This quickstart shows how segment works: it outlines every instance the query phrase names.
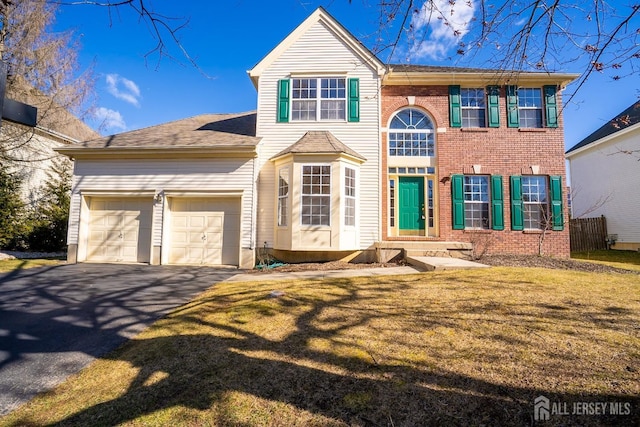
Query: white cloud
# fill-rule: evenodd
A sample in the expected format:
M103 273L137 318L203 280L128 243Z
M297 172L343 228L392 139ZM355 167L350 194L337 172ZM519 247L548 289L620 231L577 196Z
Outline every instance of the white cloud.
M120 112L103 107L98 107L94 113L95 118L100 124L99 128L103 128L106 130L126 130L126 124Z
M436 60L444 59L450 49L457 45L460 41L469 31L476 8L475 0L450 2L449 0L426 0L418 13L414 14L412 20L412 25L414 32L414 42L409 55L417 59L428 58Z
M107 89L109 93L115 97L138 107L141 96L140 90L136 83L117 74L107 74L106 77Z

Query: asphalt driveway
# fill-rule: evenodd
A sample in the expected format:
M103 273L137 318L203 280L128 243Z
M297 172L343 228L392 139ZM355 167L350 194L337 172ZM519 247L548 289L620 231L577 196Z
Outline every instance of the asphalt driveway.
M53 387L97 358L112 350L145 328L172 309L187 302L209 287L238 273L238 269L225 269L209 267L96 264L74 264L21 270L0 275L0 415L6 414L38 393Z

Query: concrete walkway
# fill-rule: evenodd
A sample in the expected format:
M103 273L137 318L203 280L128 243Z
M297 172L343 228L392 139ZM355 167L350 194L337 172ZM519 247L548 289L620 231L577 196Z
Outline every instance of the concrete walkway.
M457 258L445 257L410 256L412 257L406 257L407 262L408 262L417 268L423 271L444 270L465 269L484 268L488 268L488 265Z
M243 273L237 274L225 280L225 282L273 281L299 279L315 279L336 278L397 275L416 274L424 271L411 266L403 266L399 267L385 267L358 269L315 271L287 272L257 273Z

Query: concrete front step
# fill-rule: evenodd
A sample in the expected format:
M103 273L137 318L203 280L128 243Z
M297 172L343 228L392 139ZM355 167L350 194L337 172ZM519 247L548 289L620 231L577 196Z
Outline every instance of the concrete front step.
M456 250L461 251L468 250L472 250L473 246L471 243L465 242L435 241L421 241L399 240L392 240L388 241L381 241L376 243L376 247L383 249L403 249L406 251L443 251Z
M442 257L447 258L452 257L452 253L448 250L440 250L422 249L424 250L416 249L406 249L405 252L405 258L408 257Z
M490 266L458 258L446 257L416 256L406 256L405 258L407 262L415 267L426 271L441 270L463 269L482 268L487 268Z

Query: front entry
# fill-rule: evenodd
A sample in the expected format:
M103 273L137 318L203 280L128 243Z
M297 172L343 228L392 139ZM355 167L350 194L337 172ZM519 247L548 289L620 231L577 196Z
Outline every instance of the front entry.
M425 225L425 206L424 177L420 176L414 177L399 177L398 187L399 203L399 229L400 235L424 235Z

